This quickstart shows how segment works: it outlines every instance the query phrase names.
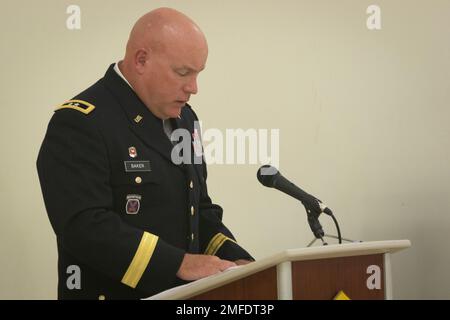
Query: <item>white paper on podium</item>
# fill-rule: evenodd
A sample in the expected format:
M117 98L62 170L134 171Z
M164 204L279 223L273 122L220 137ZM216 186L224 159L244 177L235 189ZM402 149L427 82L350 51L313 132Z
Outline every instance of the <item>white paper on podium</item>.
M141 299L144 300L165 300L173 294L180 290L191 286L196 285L200 282L202 282L225 273L232 272L232 271L237 269L243 267L243 265L238 265L240 266L234 266L227 269L222 272L194 281L184 285L179 286L166 290L154 295L147 298Z

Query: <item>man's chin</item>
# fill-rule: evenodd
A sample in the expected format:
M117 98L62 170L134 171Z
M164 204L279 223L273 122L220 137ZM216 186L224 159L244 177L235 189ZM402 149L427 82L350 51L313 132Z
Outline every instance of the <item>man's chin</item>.
M170 109L170 115L169 113L170 118L177 118L181 115L181 111L183 107L185 107L186 104L185 103L183 104L179 103L177 106Z

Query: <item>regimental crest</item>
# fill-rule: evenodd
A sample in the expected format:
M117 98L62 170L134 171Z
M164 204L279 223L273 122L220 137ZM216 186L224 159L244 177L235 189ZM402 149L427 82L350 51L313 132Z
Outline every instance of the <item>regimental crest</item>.
M139 123L143 118L141 115L137 115L134 119L135 123Z
M127 195L126 200L127 198L126 209L126 213L132 215L134 215L138 213L140 208L141 195L131 194L129 195Z
M133 158L137 157L137 151L135 147L133 146L132 146L128 148L129 154L130 157Z

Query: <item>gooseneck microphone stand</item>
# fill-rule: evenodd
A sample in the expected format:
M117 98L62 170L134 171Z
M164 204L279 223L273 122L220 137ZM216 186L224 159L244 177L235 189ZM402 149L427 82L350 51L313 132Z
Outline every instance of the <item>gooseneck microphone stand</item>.
M329 245L323 238L331 238L339 240L339 244L342 244L342 241L351 242L360 242L362 241L357 241L345 238L342 238L340 228L336 218L331 210L321 203L320 200L316 199L319 203L320 209L319 213L313 213L309 207L308 209L304 203L308 216L308 221L315 237L306 247L310 247L319 239L321 240L323 245ZM333 220L338 234L337 236L324 233L321 225L318 219L321 212L330 216Z

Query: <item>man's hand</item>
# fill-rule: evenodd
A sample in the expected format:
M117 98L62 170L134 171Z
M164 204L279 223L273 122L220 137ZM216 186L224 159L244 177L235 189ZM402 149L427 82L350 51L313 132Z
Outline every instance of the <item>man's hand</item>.
M227 260L223 260L215 256L207 255L189 254L185 254L181 265L177 273L177 275L180 279L190 281L196 280L218 273L236 265L236 263Z
M239 259L239 260L234 261L236 265L245 265L249 263L254 262L252 261L243 259Z

